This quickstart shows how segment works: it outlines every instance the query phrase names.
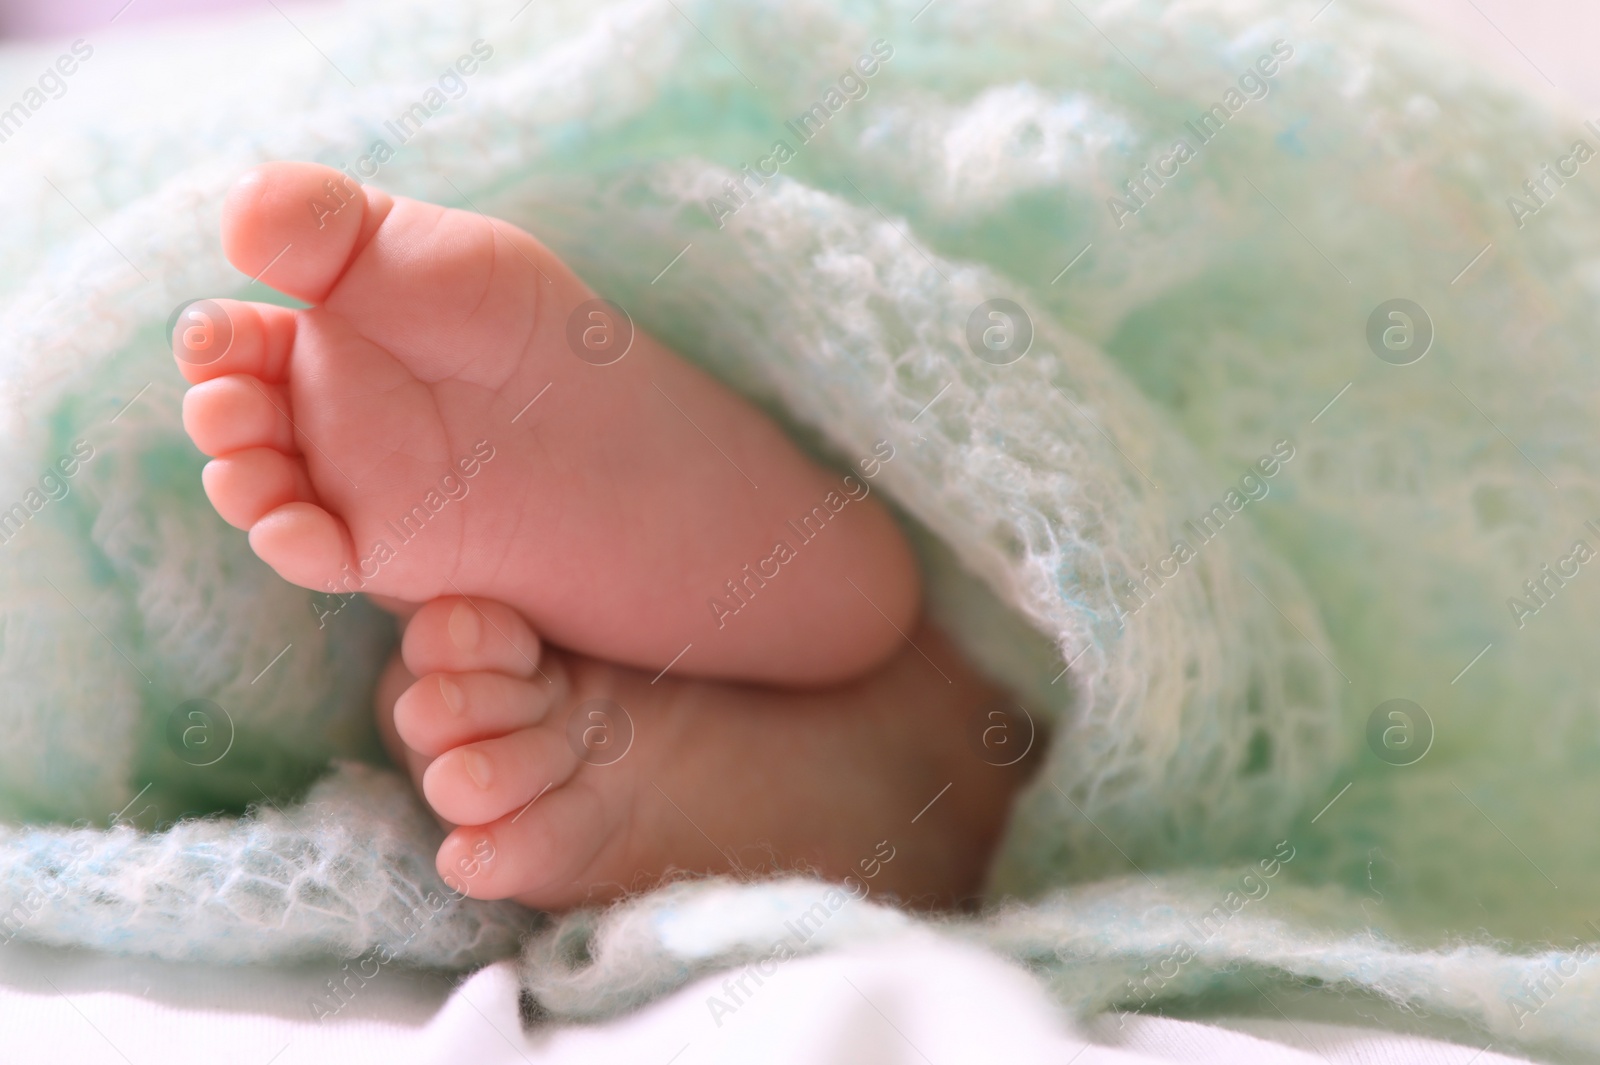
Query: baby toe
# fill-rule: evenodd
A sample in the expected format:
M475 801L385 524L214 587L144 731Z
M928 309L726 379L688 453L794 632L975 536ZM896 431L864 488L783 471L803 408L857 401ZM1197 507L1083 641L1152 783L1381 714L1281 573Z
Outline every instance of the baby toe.
M222 237L225 254L234 267L282 292L314 304L321 303L394 202L383 192L361 186L330 167L298 162L274 162L257 167L240 179L227 194L223 210Z
M195 301L185 306L176 319L172 337L173 353L184 378L194 384L233 374L244 374L272 383L284 381L296 327L295 312L289 308L227 299Z
M207 496L221 517L236 528L248 530L268 513L289 502L313 502L315 496L303 463L271 448L247 448L211 461L202 470L202 480Z
M557 788L570 778L579 760L560 730L542 727L523 729L498 738L457 747L437 757L423 774L423 793L432 808L442 818L456 824L480 825L512 815L551 789Z
M541 672L539 665L541 650L539 639L527 622L512 608L492 600L450 596L428 602L415 613L407 625L402 644L402 654L408 668L416 675L489 671L526 679L538 676L541 683L554 684L552 679Z
M529 681L490 672L440 673L426 676L410 686L396 701L394 717L397 731L409 748L432 758L459 746L498 737L541 723L566 692L565 672L552 660L547 660L544 667L553 684L540 679Z
M214 457L249 448L270 447L287 454L297 453L293 429L288 413L288 401L282 386L263 383L248 375L229 375L195 385L184 396L182 413L184 428L196 446L204 453Z
M348 582L352 579L350 567L355 557L348 531L341 521L317 505L306 502L289 502L267 513L249 529L249 543L254 553L286 580L296 585L321 591L359 590L359 583L353 589Z
M494 823L453 829L441 846L435 862L440 875L454 891L479 899L515 898L526 905L559 909L586 901L587 892L578 879L593 863L609 836L605 805L597 791L580 786L557 787L523 809Z

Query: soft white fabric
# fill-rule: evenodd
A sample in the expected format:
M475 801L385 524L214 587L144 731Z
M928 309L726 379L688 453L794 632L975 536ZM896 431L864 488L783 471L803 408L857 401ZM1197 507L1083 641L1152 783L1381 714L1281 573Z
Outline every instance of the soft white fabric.
M1072 1029L1027 973L986 953L921 935L900 942L789 963L719 1028L706 1005L725 977L711 976L629 1017L599 1025L522 1031L516 975L509 962L486 967L456 986L442 977L397 969L370 983L338 1019L317 1023L304 1005L335 974L332 966L227 968L121 960L17 944L0 953L0 1060L79 1065L422 1065L445 1062L478 1065L857 1065L1312 1065L1509 1065L1517 1061L1462 1038L1454 1042L1379 1031L1353 1011L1344 1023L1297 1019L1239 1016L1215 1024L1151 1017L1106 1018L1082 1032Z

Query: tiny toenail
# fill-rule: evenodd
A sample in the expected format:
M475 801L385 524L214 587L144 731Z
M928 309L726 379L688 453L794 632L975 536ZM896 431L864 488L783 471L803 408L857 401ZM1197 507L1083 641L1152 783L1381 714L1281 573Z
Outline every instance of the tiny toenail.
M463 765L469 777L481 788L488 788L491 776L491 769L490 760L481 752L473 750L467 750L462 752Z
M461 686L446 676L439 676L439 683L440 692L446 705L451 712L458 716L462 713L465 703L465 696Z
M448 628L452 641L459 650L472 650L476 648L480 638L481 626L478 612L464 601L457 604L453 610L448 621Z

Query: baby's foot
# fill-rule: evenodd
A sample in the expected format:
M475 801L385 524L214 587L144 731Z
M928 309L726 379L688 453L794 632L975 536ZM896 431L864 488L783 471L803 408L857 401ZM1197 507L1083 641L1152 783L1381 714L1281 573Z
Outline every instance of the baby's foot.
M535 239L505 223L352 185L341 173L311 164L271 164L247 174L228 195L222 225L225 252L239 270L313 306L309 311L219 299L222 334L207 334L197 315L181 320L174 341L182 372L193 385L183 404L186 430L213 462L206 467L205 489L222 517L248 532L253 550L288 580L315 590L366 591L418 603L453 593L505 601L560 645L657 672L682 652L679 672L783 682L823 682L854 675L898 647L917 613L917 579L905 541L862 479L828 474L808 461L754 408L640 333L618 362L602 366L578 357L568 333L624 325L581 309L594 295Z
M428 604L414 615L377 694L379 725L396 759L408 767L429 804L453 829L438 853L438 869L451 885L479 898L512 898L536 908L559 909L649 887L674 871L723 873L809 868L836 879L932 905L956 903L975 893L1011 800L1032 759L997 769L972 745L973 725L997 696L932 628L914 630L915 644L866 677L823 691L785 691L749 685L663 678L544 648L520 617L501 604L452 598Z

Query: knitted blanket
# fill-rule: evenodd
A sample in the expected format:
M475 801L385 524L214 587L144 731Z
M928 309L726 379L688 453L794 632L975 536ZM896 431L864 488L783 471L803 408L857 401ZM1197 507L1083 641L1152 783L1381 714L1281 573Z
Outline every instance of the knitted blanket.
M857 0L555 0L533 4L388 0L314 12L290 8L203 30L105 34L1 53L0 122L0 689L0 936L176 958L245 962L333 955L344 985L387 962L462 968L524 948L530 1006L560 1017L606 1017L719 967L756 975L708 1005L714 1020L789 955L903 931L906 915L811 881L682 883L609 910L544 922L512 906L454 901L432 871L439 833L373 743L368 696L394 630L376 610L284 585L206 505L164 337L181 301L223 294L275 298L226 266L216 241L220 196L243 167L268 158L314 158L394 191L501 215L535 232L637 322L762 404L820 457L861 454L885 438L899 450L878 481L916 533L935 617L1052 738L994 866L992 911L941 926L1028 962L1078 1011L1164 1007L1233 991L1331 988L1453 1018L1530 1049L1600 1051L1593 895L1600 886L1600 845L1580 814L1600 808L1594 633L1600 617L1600 435L1595 428L1595 126L1506 87L1360 0L1289 16L1264 0L894 4Z

